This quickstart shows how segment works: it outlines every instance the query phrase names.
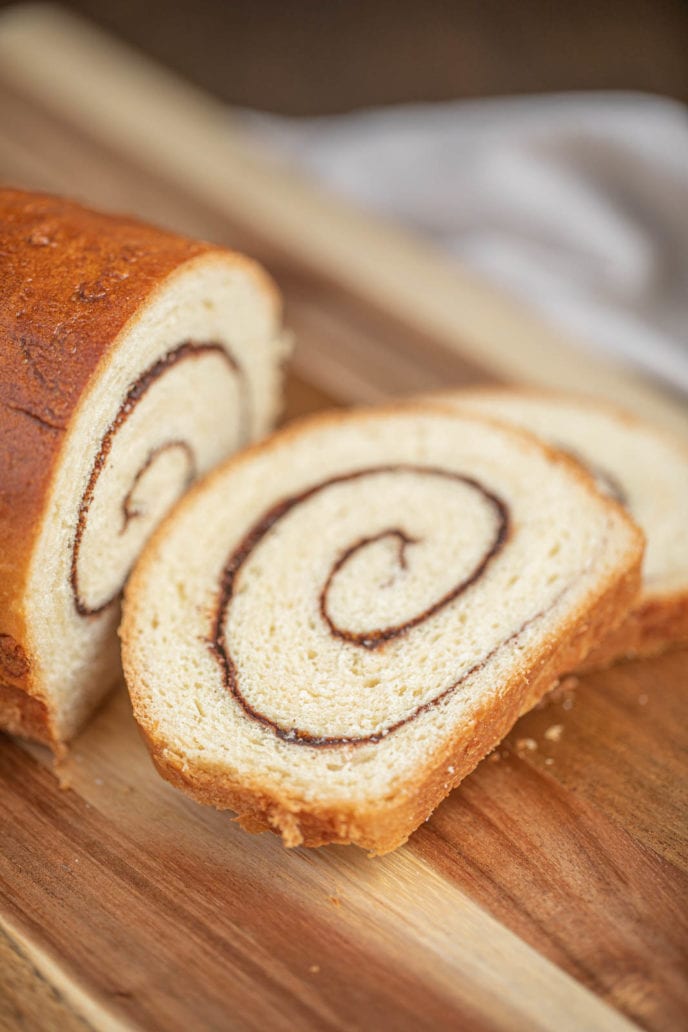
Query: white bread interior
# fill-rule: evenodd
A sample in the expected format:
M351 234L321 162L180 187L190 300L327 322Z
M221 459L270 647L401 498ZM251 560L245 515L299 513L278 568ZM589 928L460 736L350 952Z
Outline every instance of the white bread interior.
M553 446L566 449L594 474L601 489L620 499L646 536L642 589L626 636L621 630L597 655L602 663L627 654L650 654L688 639L688 446L682 441L622 410L594 399L516 388L480 388L436 393L423 399L507 421L534 433ZM648 625L646 634L642 634L645 621Z
M79 594L90 611L117 596L136 557L155 526L194 476L205 473L242 444L264 434L271 425L280 399L280 370L284 349L280 336L277 300L249 265L217 252L191 259L167 278L106 352L71 421L55 472L31 563L25 612L36 681L49 714L54 739L67 742L121 673L116 627L119 621L118 599L99 612L79 613L75 605L70 566L82 502L99 448L134 382L182 342L213 342L227 350L231 362L213 349L171 366L153 382L112 438L112 446L95 486L80 544L78 560ZM125 520L124 503L132 518Z
M182 501L150 541L127 588L122 632L124 671L136 715L161 773L199 799L237 811L248 827L277 827L287 844L353 841L378 853L394 848L550 686L572 656L584 654L598 634L622 620L636 591L643 538L618 505L604 498L577 465L518 432L476 417L438 411L391 409L321 415L290 427L225 464ZM478 581L432 615L375 648L331 634L322 610L322 593L334 566L354 543L373 539L345 559L330 582L326 614L336 627L364 639L372 629L407 623L468 577L494 539L497 512L481 492L458 477L474 479L510 509L507 538ZM212 642L227 560L271 509L310 490L310 496L278 515L242 564L219 635L231 656L245 705L232 693ZM399 533L409 539L401 556Z

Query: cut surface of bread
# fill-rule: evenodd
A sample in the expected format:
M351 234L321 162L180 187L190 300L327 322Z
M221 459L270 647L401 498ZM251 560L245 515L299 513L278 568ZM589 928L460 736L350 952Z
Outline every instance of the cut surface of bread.
M125 677L137 719L160 773L201 801L236 811L245 828L278 830L287 845L353 842L377 854L396 848L554 682L624 617L637 591L643 537L616 502L604 499L581 468L522 433L475 417L391 407L379 410L321 415L299 422L231 460L190 492L158 530L139 561L127 589L121 631Z
M642 590L637 603L627 620L590 655L583 666L588 669L608 664L622 657L650 655L688 640L688 445L633 416L599 401L556 393L514 388L478 388L439 393L430 397L441 404L513 423L570 454L590 470L602 490L622 503L646 535Z
M194 479L270 427L279 400L281 350L279 301L270 280L252 262L230 251L178 237L128 219L97 214L63 199L4 189L0 193L0 579L0 728L46 741L59 751L121 674L117 635L120 592L128 573L153 528Z

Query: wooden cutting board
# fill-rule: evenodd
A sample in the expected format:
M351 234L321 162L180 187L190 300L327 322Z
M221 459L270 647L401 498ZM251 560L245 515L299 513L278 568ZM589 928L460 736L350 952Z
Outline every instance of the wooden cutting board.
M515 1030L679 1029L688 1027L688 871L686 786L688 651L567 682L541 707L522 719L499 751L475 771L400 851L372 861L351 847L285 851L273 836L248 836L225 815L191 803L156 776L134 726L125 691L118 691L76 743L59 788L45 752L5 739L0 742L0 1024L7 1029L484 1029ZM499 379L574 387L616 398L685 434L688 418L681 404L627 372L593 360L514 305L451 266L432 250L323 196L257 152L218 104L54 8L30 7L0 17L0 179L74 194L101 206L132 211L182 230L237 245L264 260L281 284L298 345L288 393L288 417L335 403L362 402L440 385Z

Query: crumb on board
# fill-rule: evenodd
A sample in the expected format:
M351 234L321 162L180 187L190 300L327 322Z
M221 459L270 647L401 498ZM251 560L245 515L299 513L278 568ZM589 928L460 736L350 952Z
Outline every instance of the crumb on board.
M535 708L541 710L552 704L561 704L564 708L569 709L573 707L573 697L579 685L579 679L574 675L567 675L555 683L547 694L538 703Z
M561 739L564 729L563 724L553 724L544 733L544 738L551 742L557 742Z
M519 752L528 751L536 751L538 747L536 740L529 737L519 738L516 743L516 747Z
M501 756L498 750L494 750L488 757L489 762L495 763L501 761Z
M551 757L546 757L544 761L546 765L551 766L554 764L554 759Z
M319 973L320 971L320 966L316 964L312 964L309 968L309 972L315 974Z

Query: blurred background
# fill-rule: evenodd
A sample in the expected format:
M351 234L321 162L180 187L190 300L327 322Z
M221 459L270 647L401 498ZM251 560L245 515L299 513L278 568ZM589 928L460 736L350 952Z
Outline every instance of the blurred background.
M681 0L408 0L146 0L69 0L63 5L83 14L230 103L291 115L331 114L374 105L582 89L643 90L688 101L688 5Z
M65 6L227 104L227 135L231 118L282 163L311 177L319 186L434 243L452 259L530 307L582 345L642 370L674 391L688 393L688 11L685 0L519 0L518 4L489 0L373 0L369 2L301 0L66 0Z

